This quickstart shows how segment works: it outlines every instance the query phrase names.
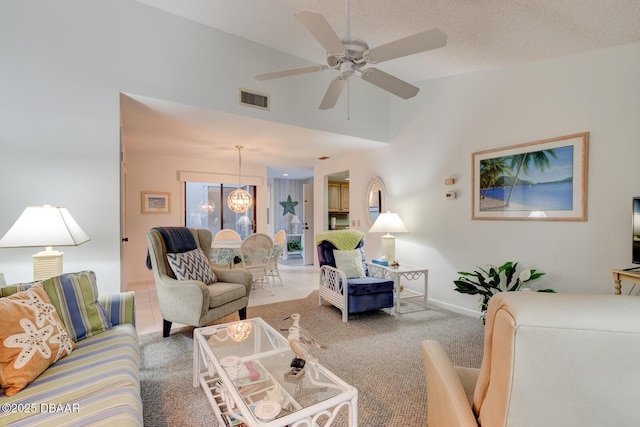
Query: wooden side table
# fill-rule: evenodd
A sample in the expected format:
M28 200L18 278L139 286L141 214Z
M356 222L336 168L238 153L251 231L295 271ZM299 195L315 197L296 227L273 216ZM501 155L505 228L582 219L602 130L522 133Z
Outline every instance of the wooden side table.
M621 282L626 281L630 282L634 285L640 285L640 270L617 270L613 269L609 271L611 271L613 276L614 284L614 292L617 296L621 294Z

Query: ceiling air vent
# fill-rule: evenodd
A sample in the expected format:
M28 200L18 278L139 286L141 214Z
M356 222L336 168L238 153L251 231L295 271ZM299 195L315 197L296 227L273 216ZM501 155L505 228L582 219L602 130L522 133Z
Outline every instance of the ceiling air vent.
M266 110L270 110L270 100L268 95L254 92L250 92L244 89L240 89L240 103L244 105L250 106Z

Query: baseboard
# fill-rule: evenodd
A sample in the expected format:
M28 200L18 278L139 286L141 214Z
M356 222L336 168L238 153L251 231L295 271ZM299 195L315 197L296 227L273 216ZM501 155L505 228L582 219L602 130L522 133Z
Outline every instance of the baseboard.
M473 310L463 307L440 301L429 298L428 303L438 307L442 308L464 315L472 317L480 317L481 313L479 311Z

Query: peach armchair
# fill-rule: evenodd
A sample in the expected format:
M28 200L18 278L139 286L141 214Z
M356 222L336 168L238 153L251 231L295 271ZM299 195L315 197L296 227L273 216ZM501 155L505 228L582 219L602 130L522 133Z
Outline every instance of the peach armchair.
M492 296L487 313L483 361L480 370L454 366L440 344L435 341L423 341L422 354L427 383L428 427L488 426L505 426L523 427L534 426L640 426L640 408L637 403L640 393L640 370L637 366L640 356L640 298L631 296L536 293L532 292L506 292Z

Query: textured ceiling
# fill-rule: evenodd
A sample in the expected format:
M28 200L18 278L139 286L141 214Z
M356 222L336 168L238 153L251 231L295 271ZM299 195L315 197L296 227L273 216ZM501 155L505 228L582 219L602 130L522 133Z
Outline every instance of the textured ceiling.
M380 64L380 68L410 82L570 54L632 42L640 41L640 0L358 0L351 0L350 5L350 36L363 39L372 47L436 27L448 34L447 47ZM324 64L325 51L294 16L295 11L312 10L322 13L340 38L346 33L346 7L345 0L138 0L137 1L302 58Z
M438 28L448 35L447 45L442 48L382 63L376 67L408 82L412 82L560 56L640 41L640 0L352 0L350 6L350 35L364 40L373 47L432 28ZM323 49L293 15L299 10L312 10L322 13L340 38L346 34L346 3L342 0L136 0L139 2L218 29L319 64L324 64L325 54ZM190 108L154 100L138 98L133 104L126 100L123 115L129 110L130 117L125 118L123 131L139 136L154 130L154 118L172 116L173 127L164 130L164 135L183 141L190 140L190 135L196 128L201 135L208 132L206 123L213 124L220 133L220 123L236 124L227 117L217 117L211 112L200 112ZM301 130L291 127L278 126L280 145L274 151L292 153L289 159L278 158L279 163L286 162L291 165L312 165L321 150L300 151L286 146L288 140L282 135L291 135L291 143L295 144ZM226 136L247 147L247 161L251 161L253 142L229 126ZM340 150L363 149L362 140L344 139ZM306 138L324 141L323 134L305 130ZM187 145L195 156L202 148L195 144L181 144L181 153ZM265 125L265 131L276 125L252 122L252 126ZM171 142L167 140L165 150L171 151ZM139 138L140 148L144 148L144 138ZM227 147L230 155L234 155L233 147ZM145 104L148 108L139 108L138 102ZM259 69L255 73L275 70ZM285 170L277 167L277 174ZM220 137L212 135L210 141Z

